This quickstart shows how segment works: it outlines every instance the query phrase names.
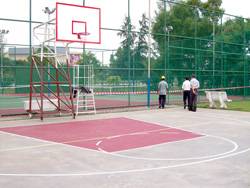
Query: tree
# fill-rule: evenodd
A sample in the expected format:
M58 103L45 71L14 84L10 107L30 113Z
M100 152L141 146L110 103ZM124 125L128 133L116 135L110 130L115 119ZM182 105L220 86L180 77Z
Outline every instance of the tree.
M106 79L108 84L113 85L117 85L121 82L121 78L118 76L108 76L110 77L106 77L108 78Z
M24 60L14 60L7 57L3 57L3 65L4 83L1 83L5 86L14 85L25 85L29 84L29 78L30 71L29 62Z
M121 39L122 37L123 39L121 43L122 47L131 47L129 48L133 49L135 43L136 35L135 28L131 23L131 21L129 17L125 17L125 19L122 26L121 25L121 29L118 33L118 37L119 35Z
M207 2L203 2L200 0L189 0L171 4L171 9L165 11L163 4L159 5L160 9L156 16L155 21L152 28L153 32L153 37L157 44L160 57L157 58L157 62L154 66L155 69L160 70L165 70L166 58L167 56L169 59L169 65L167 68L171 76L169 82L173 82L176 72L181 72L177 70L183 70L183 74L186 74L187 70L189 70L189 76L193 72L201 68L205 68L211 67L213 54L213 36L213 30L218 31L219 24L218 21L223 13L223 9L220 8L221 4L221 0L208 0ZM200 53L200 55L203 59L202 63L207 62L206 66L198 65L197 53ZM173 30L170 32L166 32L167 26L172 26ZM181 76L177 79L183 79ZM196 49L203 49L199 51Z
M102 65L101 64L101 63L92 52L88 51L89 52L85 51L84 51L79 62L80 62L79 65L91 65L93 66L95 79L96 81L98 80L102 80L106 78L107 76L105 72L101 70L106 67Z
M84 51L81 56L81 58L79 62L81 62L78 64L83 65L93 65L94 68L98 68L101 67L101 63L92 52L88 51L89 52L85 51Z
M131 24L131 21L129 17L125 17L125 19L122 26L120 32L118 32L118 37L119 35L121 39L122 37L121 45L115 54L111 56L110 61L110 66L112 69L113 76L114 75L118 75L123 79L128 79L129 72L131 67L131 60L130 58L132 53L133 53L135 42L136 36L136 32L134 31L135 27Z
M201 3L202 8L201 11L203 16L208 17L214 22L218 22L219 20L222 16L224 12L225 11L221 8L220 8L222 4L222 0L207 0L207 2Z
M149 28L148 21L148 20L145 14L143 14L141 19L139 22L140 27L139 31L137 35L137 39L135 43L135 47L133 51L133 79L135 79L139 78L143 75L144 71L143 70L145 69L146 65L147 55L148 49L147 36ZM134 72L136 73L134 76Z
M229 72L224 76L227 76L227 79L228 81L224 83L229 86L236 85L244 85L244 78L246 73L244 69L247 64L248 64L249 67L249 61L247 62L248 45L247 43L249 42L250 38L250 24L249 20L245 20L241 18L233 18L235 19L230 19L226 21L223 25L222 30L223 31L219 37L220 41L223 41L223 48L224 60L223 62L225 71ZM238 72L238 74L232 74L233 71L244 72L241 76Z
M110 68L112 69L111 74L114 76L118 76L118 75L123 79L127 79L128 77L128 67L129 69L128 62L128 49L126 48L119 47L116 52L115 54L111 55L110 62Z
M138 40L136 42L135 53L136 53L142 57L146 57L147 55L148 48L147 37L146 39L148 32L149 29L148 20L145 14L143 14L142 17L143 18L139 21L140 27L138 35Z

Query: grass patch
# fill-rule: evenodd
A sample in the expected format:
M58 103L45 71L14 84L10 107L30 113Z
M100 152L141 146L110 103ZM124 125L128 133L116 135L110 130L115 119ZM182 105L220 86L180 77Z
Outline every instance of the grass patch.
M235 101L229 102L227 104L228 108L225 110L230 110L241 111L250 112L250 100L243 100L239 101ZM209 108L209 106L208 102L206 103L202 103L198 104L198 107L203 108ZM218 103L216 103L217 107L217 109L221 109L218 107L221 105Z

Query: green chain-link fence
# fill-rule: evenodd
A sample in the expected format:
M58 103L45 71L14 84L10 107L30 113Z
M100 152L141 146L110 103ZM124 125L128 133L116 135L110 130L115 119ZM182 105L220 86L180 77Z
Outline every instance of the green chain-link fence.
M150 68L150 105L157 105L157 85L161 75L165 75L170 87L168 99L168 104L182 103L181 85L185 78L195 74L200 82L201 90L222 88L227 91L228 95L242 99L250 96L250 47L250 20L245 18L227 14L220 8L220 2L187 1L178 3L171 1L165 1L159 0L152 3L159 3L155 13L152 17L152 28L148 29L149 21L147 13L148 7L143 8L141 17L136 19L132 16L138 9L128 0L122 2L127 6L126 15L119 21L119 25L113 27L110 22L102 26L102 44L98 46L87 45L83 47L71 48L73 52L80 56L80 60L76 63L93 65L95 77L94 81L96 94L97 108L108 108L147 105L147 97L148 57L148 50L151 49ZM1 41L1 96L9 95L13 97L24 96L29 92L30 54L31 41L27 41L33 36L30 29L26 44L14 44ZM0 15L0 24L7 25L24 24L26 28L31 28L41 22L30 17L22 20L16 18L12 19ZM148 43L149 32L152 39L152 47ZM98 2L92 2L94 6L102 8ZM6 108L6 102L2 102L0 108ZM103 0L108 4L112 4L113 0ZM109 10L103 9L102 13L105 20L105 13ZM83 4L83 0L71 3ZM12 107L21 107L21 103L15 106L13 103ZM200 91L201 99L204 97L204 93ZM19 53L20 49L24 49L25 53ZM149 1L145 0L145 5ZM30 4L26 2L29 8Z

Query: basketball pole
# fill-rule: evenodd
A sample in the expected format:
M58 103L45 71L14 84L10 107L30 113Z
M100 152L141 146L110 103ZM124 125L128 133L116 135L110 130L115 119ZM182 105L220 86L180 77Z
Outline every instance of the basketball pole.
M82 63L84 66L84 62L85 48L86 46L84 42L83 45L83 49L82 54L83 52L82 59ZM85 6L85 0L83 0L83 6Z
M29 55L31 58L32 54L32 0L29 0Z
M147 87L147 107L150 108L150 75L151 59L151 36L150 32L151 26L151 0L149 0L148 3L148 8L149 14L148 12L149 20L149 24L148 39L148 47L149 45L148 50L148 72Z
M33 68L32 51L32 0L30 0L29 3L29 55L31 58L30 62L29 62L31 66L30 67L30 83L29 90L30 88L29 95L29 115L33 114L32 113L31 111L32 109L32 102L31 104L32 98L33 89L32 85L33 79L32 80L33 76Z

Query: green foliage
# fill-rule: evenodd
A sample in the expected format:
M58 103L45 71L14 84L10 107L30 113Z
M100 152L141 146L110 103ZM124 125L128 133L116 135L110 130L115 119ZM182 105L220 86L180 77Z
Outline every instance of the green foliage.
M240 111L250 112L250 100L242 100L240 101L233 101L229 103L227 103L228 108L227 109L227 110L231 110ZM205 108L209 108L209 104L207 103L201 103L197 105L199 106L197 107ZM216 105L219 106L219 105L220 104Z
M119 85L117 84L121 83L121 79L120 76L109 76L109 78L108 76L106 80L108 84L115 85Z
M218 22L219 20L222 16L224 12L224 10L220 8L221 4L222 4L222 0L207 0L207 2L201 3L202 8L203 6L202 12L204 16L209 18L214 22Z
M119 47L116 53L111 56L110 61L110 66L112 69L111 75L120 75L122 79L124 79L128 78L128 70L129 66L128 53L128 48L125 48Z
M93 65L94 72L95 76L94 75L95 81L101 81L105 80L107 76L107 72L103 70L107 67L101 64L101 63L92 52L88 51L84 51L79 62L80 65Z
M123 37L122 43L121 41L122 47L129 48L127 47L133 48L135 42L136 36L136 32L134 31L135 27L131 24L131 21L129 17L125 17L125 19L122 26L121 25L121 29L119 33L118 31L118 37L119 35L122 39Z
M153 66L153 70L165 70L167 69L170 75L170 80L167 80L171 83L177 78L179 84L184 76L189 76L193 73L200 74L199 78L202 86L207 87L236 86L245 84L246 76L242 74L243 71L249 69L249 65L247 65L244 57L246 53L246 47L243 46L248 41L250 41L250 29L249 20L242 21L244 20L241 18L236 18L229 20L223 19L224 10L221 8L222 0L207 0L206 2L199 0L189 0L178 3L169 3L172 5L170 9L165 9L164 3L161 3L154 22L152 28L153 37L156 43L159 56ZM165 29L172 25L173 30L168 33ZM239 71L239 73L233 72L235 71Z
M138 71L136 71L136 75L133 71L133 80L136 79L141 79L141 81L145 73L143 70L146 68L147 62L148 43L147 42L147 35L149 28L149 24L145 14L143 14L141 19L139 22L140 27L137 35L137 39L134 50L132 55L133 59L132 58L133 69L139 70Z
M20 60L15 60L5 57L4 56L2 60L3 62L3 83L0 84L3 86L9 86L14 84L14 86L18 82L26 78L23 76L27 74L23 74L22 77L18 78L16 77L16 73L24 70L25 69L29 68L28 65L29 67L28 61ZM28 75L29 77L29 74Z
M88 51L88 52L86 51L85 50L81 56L81 58L79 64L82 65L80 64L85 65L93 65L94 68L99 68L101 67L101 63L92 52Z
M125 19L121 28L120 32L118 32L118 37L119 35L122 39L121 46L117 49L116 53L111 55L110 62L110 66L112 69L111 74L114 75L121 75L119 76L123 79L127 79L128 77L129 72L128 72L131 67L131 53L134 47L136 35L137 34L133 31L135 27L131 24L131 21L129 17L125 17Z
M146 68L147 55L148 47L147 41L148 25L148 20L145 14L143 14L141 19L139 22L140 27L138 32L134 31L135 27L131 24L131 20L127 17L125 17L125 20L121 28L121 30L118 34L122 39L121 45L118 49L115 54L111 55L110 62L110 66L112 69L112 75L120 75L122 79L128 79L129 74L132 75L132 79L142 79L145 73L144 69ZM133 69L133 72L130 70Z
M51 59L52 58L44 57L42 62L40 61L40 57L36 56L34 56L32 57L36 59L35 60L38 65L48 65L50 63ZM42 50L42 48L38 48L37 50L36 48L34 53L36 54L40 54ZM43 48L43 53L51 53L48 48L44 47ZM32 60L30 56L26 59L31 62Z
M139 22L140 26L139 32L137 36L138 36L138 40L136 41L135 54L141 57L146 57L148 49L147 38L146 39L148 31L149 30L148 19L147 20L145 13L144 15L143 13L142 18Z

